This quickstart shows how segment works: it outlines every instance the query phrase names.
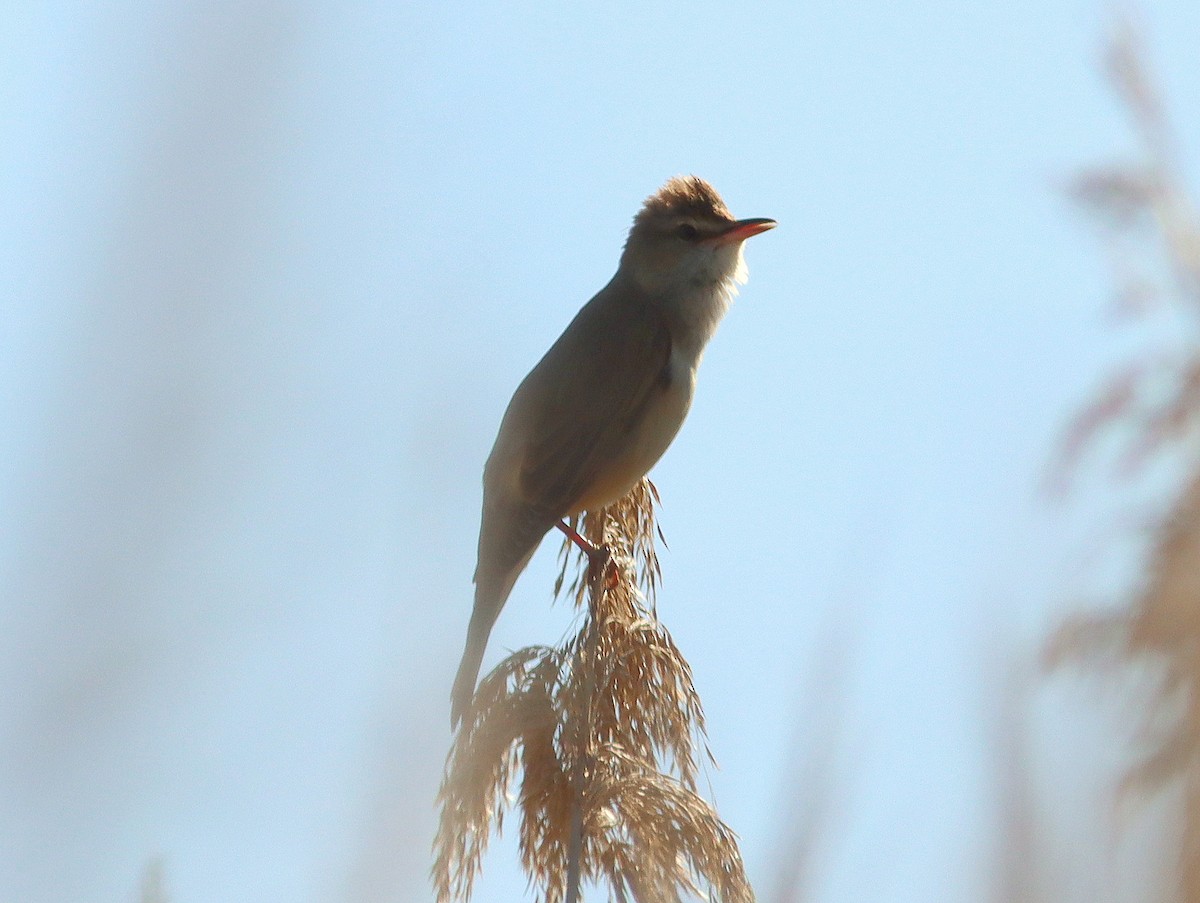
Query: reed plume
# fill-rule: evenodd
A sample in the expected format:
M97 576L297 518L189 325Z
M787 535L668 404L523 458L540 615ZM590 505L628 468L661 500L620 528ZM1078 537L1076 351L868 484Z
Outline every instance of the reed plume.
M583 611L579 631L558 647L529 647L513 653L483 679L449 754L438 798L442 811L434 845L433 883L440 903L469 897L492 831L500 832L509 806L517 812L521 864L545 903L578 901L583 884L606 884L610 900L658 903L690 895L737 903L753 900L735 835L697 792L698 750L711 759L704 737L704 714L689 665L655 614L654 599L661 575L655 549L657 492L645 479L626 496L610 507L585 514L575 526L584 537L607 551L607 565L584 570L587 559L565 540L555 594L565 591Z

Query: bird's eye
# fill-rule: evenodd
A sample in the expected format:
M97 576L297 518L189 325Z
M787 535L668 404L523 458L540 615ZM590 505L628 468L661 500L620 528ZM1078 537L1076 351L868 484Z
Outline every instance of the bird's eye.
M676 232L678 237L686 241L694 241L698 236L698 231L695 226L689 223L682 223L677 227Z

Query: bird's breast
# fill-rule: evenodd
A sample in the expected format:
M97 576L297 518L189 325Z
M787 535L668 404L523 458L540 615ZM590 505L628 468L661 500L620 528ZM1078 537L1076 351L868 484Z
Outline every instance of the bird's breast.
M683 424L691 404L695 382L695 361L687 353L674 349L651 392L643 412L631 423L620 453L613 457L571 513L599 508L613 503L630 491L649 471L665 452Z

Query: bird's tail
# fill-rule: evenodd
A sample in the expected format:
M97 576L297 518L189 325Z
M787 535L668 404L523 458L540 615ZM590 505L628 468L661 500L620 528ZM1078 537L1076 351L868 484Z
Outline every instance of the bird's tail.
M457 727L472 701L491 625L478 625L475 615L479 612L477 608L472 617L465 648L454 682L451 697L451 728Z
M456 728L470 707L483 657L492 628L519 575L525 568L541 540L552 524L531 516L533 511L525 509L513 513L491 508L485 503L483 526L481 532L479 561L474 577L475 586L474 605L468 629L466 644L451 695L451 727Z
M468 628L465 648L453 686L451 697L451 727L456 728L469 708L473 698L482 661L493 625L511 590L519 569L498 575L477 573L474 607Z

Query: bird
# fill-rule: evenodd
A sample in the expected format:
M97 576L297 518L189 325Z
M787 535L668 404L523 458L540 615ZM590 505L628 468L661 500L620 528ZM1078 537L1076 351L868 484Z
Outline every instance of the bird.
M697 369L705 347L747 275L742 242L777 225L771 218L735 219L715 189L699 176L676 176L647 198L634 219L614 276L582 309L519 385L506 410L483 474L483 500L473 607L464 650L451 695L451 726L456 728L469 710L490 632L515 583L547 532L567 518L614 503L634 487L663 455L683 424L694 395Z

